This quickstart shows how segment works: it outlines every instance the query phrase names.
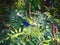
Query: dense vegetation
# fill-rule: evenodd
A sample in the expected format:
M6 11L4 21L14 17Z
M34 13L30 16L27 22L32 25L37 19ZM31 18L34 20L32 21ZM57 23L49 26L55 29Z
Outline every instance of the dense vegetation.
M60 11L59 13L60 9L60 2L59 4L60 0L0 0L0 45L60 45L60 33L59 35L60 27Z

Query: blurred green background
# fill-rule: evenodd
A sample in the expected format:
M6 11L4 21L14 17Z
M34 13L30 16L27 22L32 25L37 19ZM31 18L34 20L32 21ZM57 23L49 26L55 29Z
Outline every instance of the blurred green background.
M60 11L59 13L60 9L60 0L0 0L0 45L56 45L54 41L54 39L52 33L52 23L53 21L54 25L58 27L58 34L55 34L58 45L60 45L60 32L59 34L60 30Z

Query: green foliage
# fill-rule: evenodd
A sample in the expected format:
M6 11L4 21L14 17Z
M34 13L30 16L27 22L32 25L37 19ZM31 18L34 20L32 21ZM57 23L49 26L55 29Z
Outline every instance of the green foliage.
M0 45L54 45L54 43L52 33L52 26L51 22L52 22L56 23L60 28L60 24L59 21L60 23L59 14L56 12L59 12L59 7L60 3L57 3L59 2L55 0L51 2L55 3L56 6L54 7L53 8L42 5L43 3L44 5L44 2L40 0L13 0L14 4L13 2L11 7L11 5L9 5L9 3L4 2L0 3L2 6L0 6L1 7L0 11L0 15L1 13L5 14L5 11L9 12L9 22L8 20L7 25L12 27L12 29L10 30L7 29L1 30L0 35ZM48 11L45 13L40 13L43 11L39 11L39 9L41 6L46 7L44 8ZM29 23L30 23L30 27L29 25L28 27L24 26L23 21L25 20ZM60 34L59 34L57 39L58 41L59 44L60 42ZM36 11L39 13L35 14L31 14L31 16L29 13L33 13L31 12L36 13ZM31 19L27 16L29 16L30 15L30 17L33 19ZM23 27L23 31L21 33L21 31ZM2 16L2 18L6 18L4 17ZM31 7L31 8L28 7L32 6ZM8 3L8 7L7 5ZM31 23L29 22L33 22Z
M6 37L4 37L4 39L1 39L2 41L0 41L3 45L28 45L29 44L29 45L38 45L41 44L41 45L45 45L45 44L49 45L50 43L52 43L51 27L49 27L49 29L46 29L46 26L49 26L50 25L51 26L50 24L48 24L49 22L46 22L46 19L47 18L46 15L42 14L39 15L38 18L34 17L35 20L34 21L33 25L36 25L36 26L29 26L29 27L24 27L24 29L23 32L21 32L21 24L22 22L21 23L22 19L24 18L20 17L17 14L15 14L16 12L13 11L14 13L10 14L10 16L12 16L12 17L10 17L10 21L9 24L7 24L13 27L13 29L12 30L8 30L7 33L4 31L6 35ZM15 26L15 23L16 23L16 26ZM20 22L19 22L20 19ZM14 18L14 17L16 17ZM9 43L7 44L7 43ZM22 19L21 18L22 18ZM19 24L20 24L20 25ZM47 24L48 24L48 25ZM49 31L50 30L50 31Z

